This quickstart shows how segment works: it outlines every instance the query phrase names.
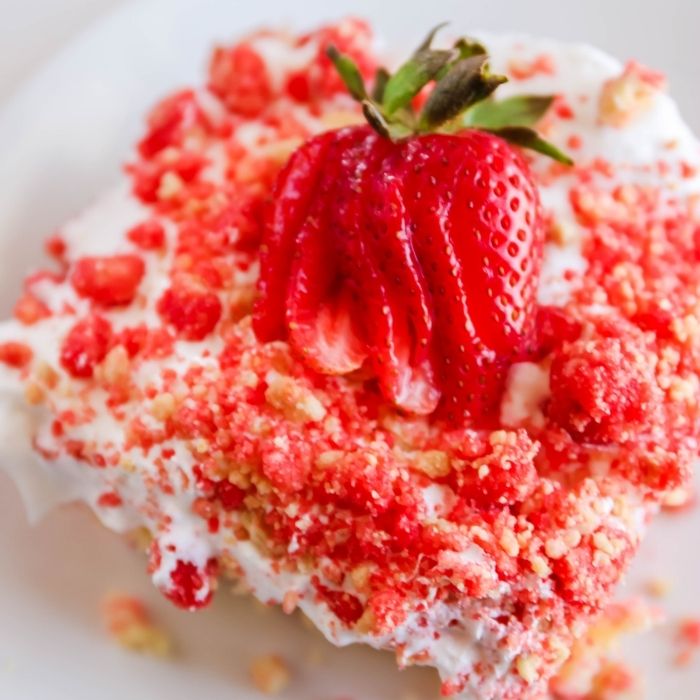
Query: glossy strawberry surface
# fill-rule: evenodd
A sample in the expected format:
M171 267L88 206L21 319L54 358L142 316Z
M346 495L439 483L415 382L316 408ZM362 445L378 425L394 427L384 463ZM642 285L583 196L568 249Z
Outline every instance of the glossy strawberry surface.
M453 422L486 418L496 411L509 365L524 355L533 331L543 234L538 193L522 154L498 136L473 129L454 134L424 134L397 141L383 138L365 126L324 133L301 146L280 175L269 213L261 255L260 297L255 310L255 330L262 341L284 338L319 372L344 375L365 365L371 368L386 399L405 410L421 414L440 413Z

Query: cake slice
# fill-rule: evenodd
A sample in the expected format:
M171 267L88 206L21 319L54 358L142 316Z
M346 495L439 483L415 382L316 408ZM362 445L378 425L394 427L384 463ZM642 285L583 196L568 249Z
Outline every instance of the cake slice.
M204 87L179 91L157 104L117 186L46 243L54 265L28 275L12 319L0 324L3 460L30 505L39 497L85 502L110 530L141 533L153 582L174 603L191 611L208 605L222 576L238 579L261 601L301 610L335 644L363 643L395 652L400 665L421 664L437 668L446 694L474 700L540 699L573 646L609 601L655 512L686 494L698 438L700 150L665 91L664 77L633 62L624 65L589 47L516 36L485 36L435 51L428 40L387 83L368 25L352 18L300 36L265 30L214 50Z

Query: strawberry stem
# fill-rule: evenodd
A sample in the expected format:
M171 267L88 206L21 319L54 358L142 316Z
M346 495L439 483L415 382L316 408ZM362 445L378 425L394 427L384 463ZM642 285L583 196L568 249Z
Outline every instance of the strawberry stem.
M389 72L384 68L380 67L375 74L374 83L371 97L373 101L381 104L383 102L386 86L391 76Z
M387 114L391 115L399 109L407 106L423 87L440 75L444 68L448 67L459 54L453 50L437 51L425 49L415 54L413 58L402 65L399 69L387 82L383 96L382 105Z
M431 47L437 32L444 27L445 22L432 29L414 53L393 75L381 67L376 74L370 96L358 66L350 56L342 54L332 45L327 48L327 54L354 99L360 102L367 121L381 136L395 141L420 133L434 132L455 133L468 127L492 132L516 145L533 150L568 165L573 162L566 154L545 140L532 128L544 115L552 104L553 96L518 96L495 102L493 95L497 88L507 81L507 76L490 73L488 52L481 42L467 38L459 38L451 49L436 50ZM433 88L420 113L416 115L413 104L414 98L432 82Z
M497 87L508 80L505 76L490 74L488 70L488 55L482 54L459 60L442 80L438 82L429 97L422 111L418 122L421 130L431 131L452 120L493 93Z
M418 53L424 50L430 49L435 37L439 31L449 25L449 22L444 22L440 23L431 29L423 41L418 47L415 53Z

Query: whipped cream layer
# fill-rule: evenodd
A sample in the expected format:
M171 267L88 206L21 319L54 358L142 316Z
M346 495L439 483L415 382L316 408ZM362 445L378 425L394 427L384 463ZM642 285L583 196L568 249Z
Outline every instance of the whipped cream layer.
M30 325L14 319L0 325L0 342L20 342L32 349L31 365L25 373L0 365L2 465L17 482L32 518L63 501L84 501L109 529L122 533L144 528L153 538L150 569L156 586L170 593L179 563L186 562L198 572L192 604L205 604L215 585L215 575L207 576L213 560L224 573L240 578L261 602L300 608L333 644L363 643L397 652L398 663L436 666L448 691L466 700L539 698L553 672L565 659L572 640L583 632L596 606L580 606L558 618L545 606L560 596L551 572L560 558L558 538L547 539L540 554L528 554L529 569L508 577L490 545L493 533L470 530L457 550L440 553L445 579L461 570L464 583L453 587L459 597L438 595L440 583L426 577L425 595L407 594L401 620L378 627L364 615L351 625L343 621L324 590L362 601L370 594L359 566L337 573L347 564L322 557L306 565L288 563L304 544L309 523L298 516L293 534L272 544L245 518L246 505L220 517L221 525L202 514L196 471L210 452L210 445L176 434L166 435L150 448L134 440L129 432L135 418L149 431L162 428L162 396L183 397L186 409L193 389L184 376L195 367L207 388L220 371L218 358L228 343L217 331L198 341L176 338L168 355L133 361L127 371L136 396L121 403L117 413L107 407L113 384L108 372L123 372L123 355L107 356L97 382L74 379L61 369L61 343L77 319L91 313L91 304L69 282L48 277L31 281L31 292L52 314ZM668 95L642 81L640 101L620 95L623 126L601 111L605 88L624 74L624 65L593 48L519 36L484 35L496 71L518 76L502 92L557 94L557 107L545 123L547 137L574 157L581 166L604 160L615 172L614 183L658 187L680 198L700 193L700 177L689 172L700 167L700 149ZM135 196L130 175L60 232L68 265L79 258L135 252L125 233L148 218L162 223L166 245L157 251L139 250L146 271L135 303L100 311L116 333L138 325L161 326L158 304L180 260L178 219ZM625 565L617 549L634 550L657 503L644 488L611 470L615 445L602 449L586 483L572 490L568 545L575 548L585 519L602 553L614 564L609 583L615 583ZM224 182L234 164L282 154L298 137L358 119L356 106L343 95L333 95L313 109L280 96L278 112L294 118L297 133L290 137L268 119L252 117L237 126L235 151L217 139L192 144L209 156L204 177L213 184ZM548 236L539 295L541 303L564 306L585 277L589 263L584 248L587 232L573 208L571 194L576 178L536 156L533 166L540 181L542 200L556 235ZM502 407L502 429L535 434L547 421L544 407L549 396L549 358L513 367ZM249 41L265 61L276 90L290 70L304 70L318 47L312 42L296 48L288 37L268 33ZM338 430L335 395L357 391L344 378L316 392L302 376L304 391L293 396L291 408L330 434ZM446 521L456 501L455 489L429 469L420 475L422 500L415 508L422 527ZM284 380L277 369L254 363L259 349L244 315L234 333L243 351L237 378L255 390L264 377L268 393ZM247 265L235 266L232 282L219 295L225 305L253 288L258 270L254 257ZM510 557L522 556L530 545L520 529L498 525L494 542ZM431 431L425 422L390 413L384 422L399 444L406 433ZM204 89L196 93L211 122L220 118L226 106ZM532 593L528 615L513 622L511 600L527 589ZM68 439L106 457L106 467L65 448ZM292 451L287 434L271 432L269 440L280 455ZM161 174L158 197L166 200L179 181ZM359 436L356 450L378 451L371 433ZM404 444L392 447L404 460L418 459L418 451ZM288 347L275 344L288 367ZM259 487L255 498L265 500L270 491ZM295 507L293 500L284 506L290 518ZM245 538L234 534L237 528L247 529Z

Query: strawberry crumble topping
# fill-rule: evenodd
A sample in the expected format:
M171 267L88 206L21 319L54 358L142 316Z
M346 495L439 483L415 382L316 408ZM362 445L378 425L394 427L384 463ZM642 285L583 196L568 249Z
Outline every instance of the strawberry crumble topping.
M468 288L458 284L428 210L463 169L443 135L420 136L446 179L433 181L411 145L378 144L326 53L329 44L353 60L368 86L381 62L366 23L350 19L301 35L263 30L213 52L204 88L180 90L155 106L118 187L51 241L55 267L29 275L11 320L0 326L0 373L5 411L24 412L35 464L10 467L47 473L91 506L107 526L121 532L146 528L149 571L156 585L175 604L191 611L208 605L222 576L241 580L261 600L300 609L338 645L359 641L394 651L400 665L427 664L441 672L443 694L483 700L536 700L609 601L653 515L687 484L698 449L700 350L700 148L676 113L659 75L634 63L626 67L591 49L532 39L532 47L508 37L484 37L494 67L516 79L503 94L556 95L537 126L550 142L577 151L574 167L519 149L480 131L464 147L532 180L495 178L488 183L509 208L497 230L513 240L464 245L449 260L480 261ZM302 184L315 196L312 212L330 226L345 221L361 177L340 190L318 174L321 150L325 172L372 170L377 148L387 176L369 206L351 220L379 235L399 225L392 177L401 176L414 197L409 212L420 284L400 266L386 271L385 289L352 243L337 235L332 255L309 231L303 245L269 249L270 217L295 220ZM273 693L286 685L289 674L282 660L269 656L250 669L258 687ZM492 203L491 192L471 201L460 183L449 215L477 230L472 201ZM117 602L118 625L147 624L136 603ZM419 306L442 288L434 323L415 324ZM480 346L461 315L466 298L484 332ZM384 263L412 250L394 239L386 242ZM609 667L601 687L625 684L623 670ZM341 134L353 157L345 162L328 134ZM294 301L260 313L260 296ZM518 275L502 275L493 245ZM441 397L454 398L459 410L435 410ZM397 343L380 351L371 332ZM300 169L279 175L291 157ZM487 171L469 173L473 185Z

